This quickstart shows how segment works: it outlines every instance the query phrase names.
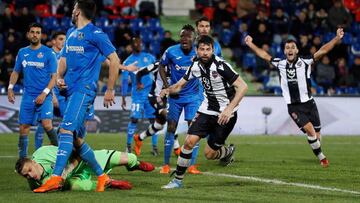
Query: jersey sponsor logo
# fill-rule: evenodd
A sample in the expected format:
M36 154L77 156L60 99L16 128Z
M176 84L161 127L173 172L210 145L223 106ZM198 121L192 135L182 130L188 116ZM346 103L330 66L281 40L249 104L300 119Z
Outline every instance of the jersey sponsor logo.
M23 68L26 68L28 66L33 66L37 68L44 68L44 66L45 66L43 62L39 62L29 61L23 60L22 63Z
M188 66L183 66L175 65L175 69L179 71L181 70L185 70L185 72L188 68Z
M82 46L70 46L66 45L66 53L70 52L83 53L84 53L84 47Z
M289 82L297 81L296 74L296 69L286 69L287 77Z
M149 61L150 60L146 57L144 57L143 60L144 63L148 63Z
M40 51L37 55L37 57L40 58L38 59L43 58L43 53L41 52Z
M211 88L210 82L206 77L202 77L202 83L204 87L206 90L210 90Z

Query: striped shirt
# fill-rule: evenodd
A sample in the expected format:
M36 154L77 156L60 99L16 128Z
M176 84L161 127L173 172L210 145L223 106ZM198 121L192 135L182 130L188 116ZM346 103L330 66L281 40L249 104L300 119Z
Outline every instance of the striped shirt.
M197 112L199 112L210 115L219 115L231 101L235 95L235 89L232 85L239 75L233 70L230 64L229 64L219 57L213 55L213 57L210 62L209 65L204 67L198 60L194 61L183 77L187 81L193 78L197 78L201 81L204 88L204 99ZM234 113L238 108L238 106L233 109Z
M311 82L310 78L311 72L311 66L314 62L313 58L307 58L297 57L293 63L289 63L286 59L274 58L271 59L271 64L275 66L279 71L280 79L280 83L282 91L282 94L287 104L293 104L304 103L312 99L313 99L311 92Z

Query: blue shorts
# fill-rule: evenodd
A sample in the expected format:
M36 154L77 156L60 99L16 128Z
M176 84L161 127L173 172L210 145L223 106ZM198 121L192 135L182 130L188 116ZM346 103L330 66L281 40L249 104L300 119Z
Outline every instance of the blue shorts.
M131 106L131 113L130 117L132 118L139 119L145 118L149 119L151 118L155 118L155 110L154 108L150 103L146 96L146 100L139 100L133 99Z
M95 97L95 96L84 93L76 92L75 92L68 98L67 103L67 107L64 114L64 117L60 125L60 128L74 132L78 131L84 124L84 123L87 113L88 115L93 104Z
M66 97L62 95L58 94L56 94L56 95L58 102L59 106L59 110L58 114L55 114L55 112L53 113L57 116L63 118L65 113L65 111L67 107L68 101ZM95 113L93 105L92 105L89 111L85 117L85 120L93 120L95 115Z
M201 103L199 99L194 100L185 102L180 101L182 100L169 98L168 116L167 120L170 121L174 121L177 123L180 117L182 111L184 108L185 120L187 121L191 121L194 117Z
M36 125L40 121L44 119L52 119L53 117L53 109L52 96L50 93L45 99L42 105L36 105L35 102L37 96L33 96L26 94L24 94L21 102L19 116L19 124Z

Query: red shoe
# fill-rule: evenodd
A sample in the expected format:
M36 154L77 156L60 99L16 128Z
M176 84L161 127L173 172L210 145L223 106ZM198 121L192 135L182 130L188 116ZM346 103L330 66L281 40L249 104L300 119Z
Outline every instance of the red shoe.
M161 174L169 174L170 172L170 165L163 165L160 171Z
M323 168L327 168L329 165L329 161L325 158L321 160L320 163Z
M140 164L138 165L138 169L145 172L150 172L154 170L155 168L156 167L152 164L148 162L140 161L139 160Z
M174 149L174 153L176 156L180 156L181 149L179 148L181 147Z
M99 176L98 175L98 179L96 188L96 192L103 192L108 184L109 186L111 182L111 181L110 177L106 174L105 173L103 174Z
M52 191L61 189L63 182L63 180L61 176L51 176L45 183L38 188L33 190L33 192L38 193L43 193Z
M191 165L188 169L188 173L193 174L201 174L201 170L200 172L197 168L197 165Z
M139 134L135 134L134 137L135 144L134 149L136 155L139 156L141 152L141 148L143 143L142 142L140 139L140 135Z
M120 180L111 179L111 181L109 187L114 189L127 190L131 190L132 188L131 182L130 184L128 181Z

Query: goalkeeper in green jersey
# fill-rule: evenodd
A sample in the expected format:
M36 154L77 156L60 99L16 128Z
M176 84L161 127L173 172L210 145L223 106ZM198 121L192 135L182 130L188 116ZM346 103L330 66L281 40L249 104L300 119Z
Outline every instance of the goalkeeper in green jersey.
M56 146L43 146L34 152L31 159L27 158L22 158L17 161L15 166L16 172L26 178L32 191L37 188L48 180L52 174L57 155L57 153L61 153ZM86 191L95 190L96 185L96 181L91 179L93 173L90 167L77 156L73 155L68 162L66 167L62 174L62 178L65 180L60 189L65 190L81 190ZM101 166L105 173L109 173L115 166L125 166L129 171L138 170L146 172L152 171L155 167L150 163L137 160L137 156L131 153L126 153L113 150L94 150L95 158ZM118 189L131 189L132 187L130 183L126 181L112 179L107 187Z

